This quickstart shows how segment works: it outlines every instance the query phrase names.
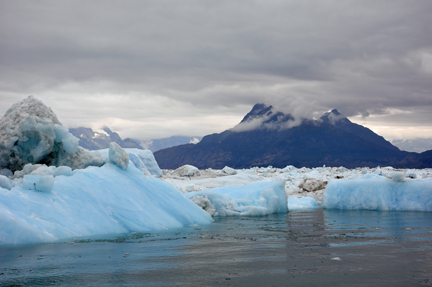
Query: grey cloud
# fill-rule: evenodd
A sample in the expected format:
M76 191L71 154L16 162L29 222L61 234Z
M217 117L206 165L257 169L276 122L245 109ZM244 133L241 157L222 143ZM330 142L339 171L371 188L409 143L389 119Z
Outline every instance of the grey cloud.
M199 1L1 1L0 6L0 96L2 100L1 113L16 100L32 94L44 100L58 111L60 119L72 125L119 120L118 128L129 135L146 128L138 123L146 121L149 134L168 135L174 130L154 122L163 120L181 126L180 133L191 134L195 122L205 122L208 129L201 129L202 135L234 126L255 102L265 102L300 117L311 117L335 107L346 116L361 115L365 117L388 114L387 120L394 123L403 119L391 115L390 109L404 109L420 116L403 118L410 124L418 125L429 120L427 112L432 110L432 18L432 1L414 1ZM217 125L212 122L220 115L225 115L234 122Z

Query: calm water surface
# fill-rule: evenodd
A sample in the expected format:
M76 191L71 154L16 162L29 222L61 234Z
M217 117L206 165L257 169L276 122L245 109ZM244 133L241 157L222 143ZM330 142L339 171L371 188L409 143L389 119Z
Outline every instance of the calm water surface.
M432 286L432 212L386 212L364 211L341 211L317 209L312 211L293 212L262 217L236 218L216 218L215 223L207 226L196 226L156 233L133 233L101 238L76 239L71 242L25 246L0 247L0 286L365 286Z

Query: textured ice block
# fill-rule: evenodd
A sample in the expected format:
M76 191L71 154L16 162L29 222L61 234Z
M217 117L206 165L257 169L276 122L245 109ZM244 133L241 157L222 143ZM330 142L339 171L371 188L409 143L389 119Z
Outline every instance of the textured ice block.
M405 181L399 181L388 179L382 176L376 175L368 175L360 179L335 180L331 180L327 186L324 195L324 207L331 209L356 209L379 210L401 210L424 211L432 211L432 179L408 179Z

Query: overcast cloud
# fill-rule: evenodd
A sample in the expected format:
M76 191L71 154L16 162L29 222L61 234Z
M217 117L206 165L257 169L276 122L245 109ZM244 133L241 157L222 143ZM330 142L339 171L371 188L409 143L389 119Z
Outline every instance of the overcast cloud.
M432 137L432 1L270 1L9 1L0 1L0 114L4 113L12 104L30 95L34 95L52 108L62 123L69 127L97 127L105 124L122 136L146 139L180 135L204 135L225 130L236 125L255 103L264 102L298 117L314 117L334 107L357 123L364 124L388 139L397 138Z

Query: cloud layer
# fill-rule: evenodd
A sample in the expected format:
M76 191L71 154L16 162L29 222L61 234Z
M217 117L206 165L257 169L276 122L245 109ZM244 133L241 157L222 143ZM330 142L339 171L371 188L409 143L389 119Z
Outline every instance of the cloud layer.
M265 102L297 117L313 117L333 108L359 122L374 128L381 127L381 134L389 138L400 137L432 136L432 4L430 0L407 1L139 1L1 1L0 6L0 113L4 113L13 103L31 94L41 99L57 113L60 120L69 127L107 125L124 137L155 138L177 134L203 135L231 128L258 102ZM400 134L388 133L392 128L401 130Z

